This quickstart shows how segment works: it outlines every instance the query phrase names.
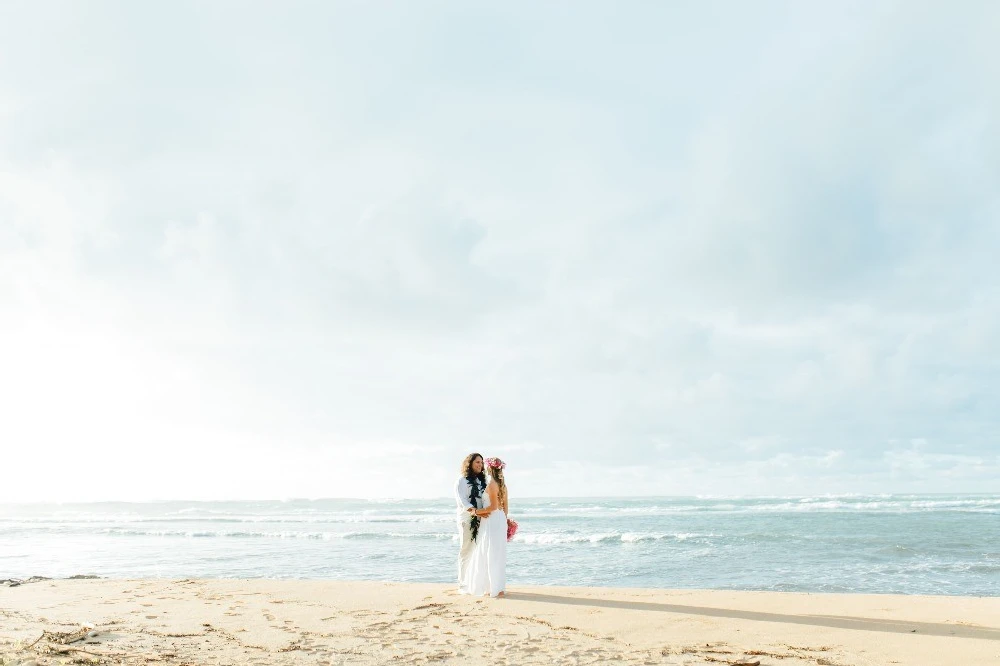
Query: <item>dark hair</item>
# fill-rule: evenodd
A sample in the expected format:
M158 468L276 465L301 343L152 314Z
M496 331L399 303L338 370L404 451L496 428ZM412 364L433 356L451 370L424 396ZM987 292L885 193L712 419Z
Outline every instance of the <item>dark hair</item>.
M485 464L477 476L472 470L472 464L477 457L482 458L484 457L478 453L470 453L463 461L460 471L461 475L471 483L474 480L478 478L484 487L486 483Z

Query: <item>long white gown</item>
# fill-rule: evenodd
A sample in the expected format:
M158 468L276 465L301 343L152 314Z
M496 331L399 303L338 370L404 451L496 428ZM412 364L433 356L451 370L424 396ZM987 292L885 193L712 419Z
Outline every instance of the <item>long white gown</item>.
M480 522L474 549L466 573L466 579L461 586L460 593L478 596L486 594L495 597L506 588L506 570L507 522L505 512L499 508ZM488 508L490 504L489 494L483 491L484 508Z

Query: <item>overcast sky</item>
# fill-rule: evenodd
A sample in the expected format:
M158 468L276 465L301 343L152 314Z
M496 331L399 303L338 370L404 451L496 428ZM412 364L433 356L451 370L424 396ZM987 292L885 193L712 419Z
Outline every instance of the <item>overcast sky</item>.
M993 2L369 2L6 2L0 10L0 500L445 496L466 452L507 458L511 493L522 495L793 495L901 492L997 492L1000 455L1000 4Z

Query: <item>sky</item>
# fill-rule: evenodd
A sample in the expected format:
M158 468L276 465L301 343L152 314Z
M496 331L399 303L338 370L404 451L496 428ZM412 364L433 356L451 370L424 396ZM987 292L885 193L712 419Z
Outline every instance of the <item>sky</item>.
M1000 4L992 2L555 2L44 2L0 3L0 502L35 501L449 496L462 458L471 451L505 458L512 496L692 495L708 496L1000 492L1000 352Z

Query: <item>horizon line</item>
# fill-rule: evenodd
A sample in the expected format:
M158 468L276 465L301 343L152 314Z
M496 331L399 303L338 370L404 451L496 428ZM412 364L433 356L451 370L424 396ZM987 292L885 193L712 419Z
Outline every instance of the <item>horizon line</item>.
M1000 491L992 492L936 492L860 493L833 493L765 495L567 495L526 496L520 499L524 501L547 500L643 500L647 499L684 500L740 500L793 499L877 498L945 496L952 497L1000 497ZM437 501L452 501L454 497L447 495L430 497L384 497L372 498L339 496L279 498L275 497L212 499L172 498L148 499L91 499L0 501L0 506L89 504L145 504L186 503L316 502L331 501L380 502Z

